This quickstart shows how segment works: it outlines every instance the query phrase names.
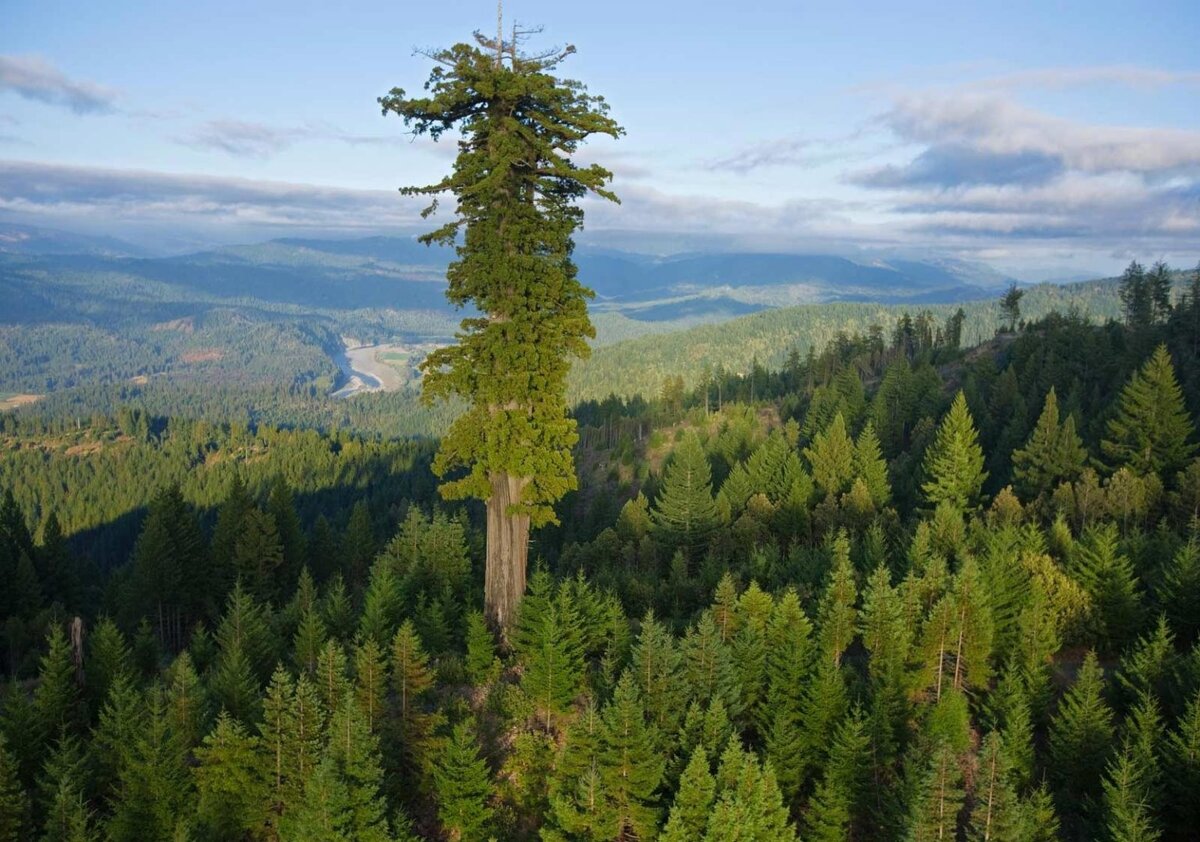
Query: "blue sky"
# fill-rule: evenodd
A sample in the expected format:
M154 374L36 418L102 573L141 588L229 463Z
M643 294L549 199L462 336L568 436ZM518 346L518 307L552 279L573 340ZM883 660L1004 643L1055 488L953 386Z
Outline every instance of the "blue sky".
M632 2L560 3L508 0L506 17L546 27L539 43L578 46L562 70L607 98L628 136L589 145L585 155L614 169L620 208L590 203L587 236L590 241L637 248L747 248L863 254L934 254L984 261L1026 277L1117 268L1132 257L1192 265L1200 253L1200 3L977 3ZM185 244L324 232L339 236L409 230L418 224L415 206L394 193L401 184L433 179L449 165L453 143L410 142L398 120L382 118L374 99L395 85L418 90L430 66L413 48L443 46L495 25L494 3L250 2L58 2L6 0L0 13L0 219Z

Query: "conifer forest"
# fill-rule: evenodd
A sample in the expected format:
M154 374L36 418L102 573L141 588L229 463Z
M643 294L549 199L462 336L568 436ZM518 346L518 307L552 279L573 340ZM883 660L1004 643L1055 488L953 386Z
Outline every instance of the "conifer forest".
M387 186L432 204L422 242L449 255L444 295L460 311L413 372L417 392L352 396L344 425L325 395L337 374L300 322L252 340L282 350L270 368L246 364L236 400L197 381L164 404L137 390L76 392L0 413L0 842L506 842L951 842L1183 842L1200 836L1200 269L1131 262L1120 277L1078 288L998 286L981 299L930 304L827 304L598 346L594 293L574 254L585 214L620 203L624 182L581 151L590 138L625 142L608 101L567 76L575 48L529 51L534 34L516 28L423 54L429 81L380 96L376 117L446 151L440 182ZM26 372L63 353L50 316L38 316L37 344L0 343L0 365ZM282 382L296 359L323 383ZM166 358L184 333L149 338ZM319 343L342 345L330 320Z

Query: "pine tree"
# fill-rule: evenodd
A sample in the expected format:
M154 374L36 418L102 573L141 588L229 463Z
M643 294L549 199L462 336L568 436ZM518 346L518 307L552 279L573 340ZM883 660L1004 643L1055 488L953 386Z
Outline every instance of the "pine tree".
M583 646L578 612L568 588L560 588L554 598L543 605L535 605L531 599L521 606L517 622L520 645L516 648L524 667L520 684L543 717L547 731L551 729L554 717L566 711L581 689L584 669Z
M400 624L404 613L404 604L399 582L389 562L381 555L372 566L361 615L359 621L359 634L374 639L379 645L384 646L391 640Z
M740 694L736 681L737 677L728 646L722 641L721 634L711 612L704 612L686 635L681 646L681 655L684 685L692 693L692 697L705 700L720 698L733 719L739 714Z
M293 654L296 666L310 674L314 675L320 655L326 644L328 636L325 624L319 612L314 607L303 610L293 640Z
M906 839L910 842L931 842L956 838L959 815L964 803L963 778L960 763L952 748L942 743L933 752L914 798Z
M605 829L600 827L601 814L600 784L598 770L602 723L595 703L590 700L577 719L567 729L565 739L556 756L554 770L548 785L550 806L542 832L543 838L549 842L578 838L606 838Z
M1195 445L1189 441L1193 433L1193 424L1185 406L1169 353L1165 345L1159 345L1150 358L1124 387L1118 400L1116 415L1108 422L1106 438L1101 442L1101 450L1112 467L1127 466L1139 475L1157 474L1167 476L1182 468L1195 450Z
M1069 415L1060 423L1056 391L1052 386L1047 394L1042 412L1025 446L1012 453L1013 475L1019 492L1028 500L1050 494L1061 482L1071 482L1078 478L1086 464L1087 454L1082 442L1076 433L1074 417Z
M484 316L463 320L460 343L432 352L422 364L424 393L430 399L459 395L470 404L445 435L434 466L439 475L462 465L469 473L442 486L445 496L483 498L488 508L488 549L484 583L487 615L499 628L508 629L524 591L528 528L555 521L552 504L577 485L570 451L578 438L565 401L569 358L587 356L586 339L595 335L585 310L590 291L580 283L571 259L572 235L583 222L575 201L590 192L615 201L607 186L612 174L598 165L578 167L569 160L583 140L596 133L617 137L624 131L608 116L604 99L588 95L580 83L559 80L551 74L572 49L534 56L519 54L517 43L477 36L478 46L463 44L433 54L439 65L430 77L428 98L410 98L398 87L380 101L384 111L400 115L415 132L437 138L454 124L472 141L461 146L453 174L428 187L406 188L406 193L435 196L448 191L457 199L458 219L423 237L423 242L453 245L461 227L465 235L448 270L448 299L458 306L473 304Z
M319 658L314 682L321 703L326 713L332 713L340 705L343 698L350 690L350 682L348 676L348 664L345 649L339 641L331 638L326 644Z
M959 391L937 431L936 437L925 454L923 465L925 480L922 486L926 500L932 508L943 502L951 504L960 512L972 511L976 506L987 473L983 469L984 462L983 453L978 443L978 435L963 392Z
M370 509L367 500L359 499L353 507L340 546L343 565L348 586L356 594L361 593L370 565L378 550L377 539Z
M882 508L890 503L892 492L886 460L883 455L881 445L873 424L869 420L859 434L854 447L854 472L864 483L876 508Z
M856 628L856 611L857 591L853 566L850 556L849 538L842 529L831 542L832 564L829 581L821 600L818 615L818 622L821 656L840 664L842 655L854 639Z
M396 758L390 765L411 774L425 767L428 761L426 756L436 721L434 716L424 712L424 699L434 685L434 677L420 639L411 621L406 620L394 636L391 651L391 678L393 694L395 698L395 728L398 745L394 751Z
M641 622L641 627L630 657L630 668L646 706L650 722L663 733L672 733L677 729L682 713L685 689L681 685L680 675L681 657L677 643L666 627L655 618L652 611L648 611Z
M1077 678L1062 700L1050 726L1049 739L1049 770L1057 783L1062 814L1089 817L1095 810L1094 796L1099 791L1105 768L1113 749L1114 739L1113 714L1103 699L1103 677L1095 652L1088 652Z
M829 426L813 438L812 445L803 452L812 467L813 480L817 488L827 496L836 496L847 490L855 475L855 447L847 431L844 419L840 411L833 419Z
M602 713L601 739L597 757L600 788L602 821L613 839L632 834L639 838L650 838L656 833L659 818L658 801L665 766L663 758L657 749L658 735L655 729L645 723L643 706L633 678L626 672L617 684L612 700Z
M139 842L143 840L172 838L184 813L185 805L194 797L186 765L185 754L169 727L163 694L153 687L148 694L146 718L138 724L137 735L130 746L128 760L120 770L118 790L107 831L113 842Z
M1193 796L1200 790L1200 691L1189 702L1175 729L1166 736L1164 751L1164 772L1167 794L1167 814L1171 819L1171 826L1179 828L1196 828L1200 822L1200 801Z
M1114 759L1103 782L1103 791L1106 820L1106 838L1116 842L1156 842L1161 836L1145 798L1144 786L1137 764L1126 754L1121 754Z
M305 564L307 553L302 525L295 508L294 496L283 476L279 475L275 478L269 493L266 510L273 520L277 528L282 554L283 563L280 569L285 586L293 582Z
M1070 558L1069 571L1091 598L1092 608L1089 622L1096 639L1107 653L1123 647L1140 625L1142 612L1141 597L1137 590L1137 580L1129 559L1119 551L1119 535L1115 524L1108 523L1089 529L1075 546Z
M464 666L469 680L477 686L485 684L494 679L499 672L499 663L495 649L495 640L491 631L487 626L483 614L477 611L467 613L466 638L466 654Z
M677 446L665 471L660 493L653 505L651 515L660 539L669 546L678 547L691 555L701 548L718 524L717 510L712 493L710 466L695 432L688 432Z
M259 738L248 733L242 723L223 712L218 718L213 732L205 737L202 746L194 752L197 764L194 773L199 798L197 812L200 823L215 838L231 839L244 837L262 826L267 811L268 783L261 761Z
M81 730L84 719L81 696L76 680L73 658L69 644L61 626L56 623L51 628L47 638L48 650L41 660L38 685L34 693L34 707L39 719L42 739L47 740L56 736L64 729L70 732Z
M218 508L210 546L214 577L213 592L219 600L232 588L237 577L234 554L236 544L242 532L243 519L254 504L240 475L235 473L226 497Z
M715 781L710 771L708 758L703 747L699 746L691 753L691 758L680 779L678 790L662 835L661 842L692 842L703 837L706 829L715 794Z
M383 712L388 680L387 662L382 651L373 638L366 638L354 650L355 697L369 730L376 731Z
M79 822L79 812L83 812L85 826L88 812L83 807L84 795L92 791L91 763L84 744L75 736L63 733L57 740L51 752L46 758L37 785L35 805L41 817L42 839L68 839Z
M494 788L486 763L479 755L471 722L463 722L455 726L450 739L435 760L433 771L434 789L438 805L438 818L451 840L471 842L486 840L494 812L489 803Z
M30 806L28 797L23 788L19 779L16 759L9 751L3 734L0 734L0 842L24 842L30 829Z
M813 795L806 818L808 829L802 838L819 842L837 842L854 836L851 830L861 800L866 790L870 770L871 752L870 736L865 719L855 712L841 722L834 733L824 774Z
M243 517L241 531L234 546L233 561L239 580L254 597L263 602L275 601L281 595L280 584L280 571L284 562L284 549L273 515L253 506Z
M386 805L381 791L383 772L377 740L367 727L367 723L352 695L347 693L331 718L328 733L327 757L332 760L345 788L345 800L342 806L340 824L349 838L366 842L386 842L389 838Z
M972 811L968 831L968 839L972 842L1002 842L1006 840L1023 838L1024 822L1025 817L1014 787L1003 738L999 732L992 731L984 740L979 759L979 769L975 787L976 803Z
M85 692L93 712L97 712L107 697L110 688L118 679L132 680L132 656L124 637L114 622L105 615L98 620L86 641L85 678Z
M797 839L794 828L790 825L788 813L770 765L761 768L753 755L745 752L734 736L723 754L717 775L717 798L703 842L784 842Z

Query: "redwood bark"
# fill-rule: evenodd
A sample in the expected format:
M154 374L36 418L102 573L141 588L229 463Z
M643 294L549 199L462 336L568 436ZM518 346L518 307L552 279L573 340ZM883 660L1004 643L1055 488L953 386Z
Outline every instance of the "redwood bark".
M525 591L530 520L528 514L510 514L510 507L518 503L530 479L499 473L491 476L491 494L486 503L487 521L487 543L485 573L485 611L489 620L506 643L508 633L515 619L517 607Z

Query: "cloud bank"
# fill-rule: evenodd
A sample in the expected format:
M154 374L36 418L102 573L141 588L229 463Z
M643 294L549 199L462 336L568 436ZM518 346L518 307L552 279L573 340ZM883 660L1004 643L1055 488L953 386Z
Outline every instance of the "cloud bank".
M44 59L37 56L0 55L0 91L11 91L26 99L65 108L77 114L102 114L116 111L117 94L114 90L89 81L72 79Z

